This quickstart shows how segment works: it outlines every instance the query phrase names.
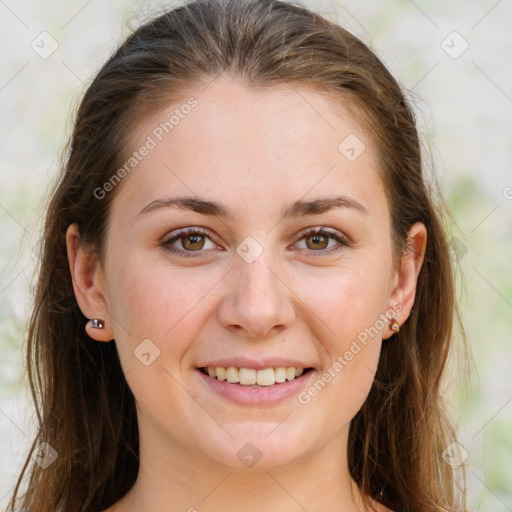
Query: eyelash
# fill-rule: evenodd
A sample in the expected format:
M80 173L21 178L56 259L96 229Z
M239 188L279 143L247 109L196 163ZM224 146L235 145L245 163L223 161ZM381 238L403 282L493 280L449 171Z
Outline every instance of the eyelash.
M300 235L299 241L315 235L325 235L337 241L340 245L337 247L318 251L306 250L310 253L307 257L315 257L327 255L337 252L350 245L348 239L341 235L336 231L324 226L320 227L309 228ZM174 235L168 239L162 242L162 246L171 253L184 257L199 257L204 250L193 251L188 251L174 248L170 246L174 242L192 235L198 235L205 236L213 242L210 237L211 232L203 228L196 227L192 228L185 228L180 230Z

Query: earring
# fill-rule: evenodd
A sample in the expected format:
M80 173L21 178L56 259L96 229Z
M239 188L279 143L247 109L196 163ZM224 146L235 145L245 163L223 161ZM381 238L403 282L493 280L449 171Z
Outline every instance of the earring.
M104 320L96 318L89 320L90 327L93 328L102 329L105 327L105 323Z
M390 329L396 333L398 333L400 329L400 325L397 320L393 317L390 320L390 326L389 324Z

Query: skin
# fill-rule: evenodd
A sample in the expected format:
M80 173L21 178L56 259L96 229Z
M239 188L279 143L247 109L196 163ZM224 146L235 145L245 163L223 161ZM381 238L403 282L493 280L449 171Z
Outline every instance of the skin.
M297 358L315 368L316 378L327 372L363 330L376 324L380 316L395 305L400 326L406 321L412 307L427 236L423 223L411 226L408 251L393 265L389 212L372 141L357 122L318 91L308 88L277 88L254 92L231 77L220 77L203 90L188 91L199 103L137 166L118 186L110 214L103 264L80 244L78 226L70 225L67 235L68 254L76 298L85 317L105 319L105 329L86 328L90 336L99 342L115 339L125 377L136 398L141 446L141 464L138 479L131 491L107 512L183 511L218 512L267 510L320 512L326 510L350 512L364 510L347 466L347 442L350 422L366 399L376 371L381 344L393 334L387 321L377 335L306 405L295 395L276 405L255 407L235 405L213 393L196 372L199 362L233 356L259 358L270 355ZM186 195L219 202L234 212L234 218L223 218L166 206L140 215L145 206L157 199ZM346 206L295 218L283 218L281 212L294 203L330 197L339 193L361 203L367 212ZM196 254L189 258L169 253L163 244L178 228L203 227L212 232L209 238L175 240L173 247ZM178 105L138 124L132 146L136 150L159 123L166 120ZM349 134L356 134L367 148L355 161L349 161L337 148ZM160 356L146 367L132 353L147 337L160 349ZM259 243L263 253L249 264L235 250L248 235ZM325 226L345 237L350 243L345 247L332 238L301 236L305 228ZM251 469L239 461L237 452L250 441L263 456ZM377 503L378 511L388 510Z

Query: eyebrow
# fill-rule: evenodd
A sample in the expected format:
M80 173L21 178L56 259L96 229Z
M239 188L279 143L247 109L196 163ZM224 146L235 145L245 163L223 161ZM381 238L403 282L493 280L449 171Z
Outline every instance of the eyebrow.
M157 199L151 202L140 211L139 215L147 213L163 208L176 208L193 211L204 215L217 216L215 217L230 219L234 218L233 212L227 207L218 202L190 196L183 196L181 197L165 198ZM281 213L283 218L292 218L323 213L335 208L346 207L354 209L364 213L368 213L367 208L357 201L344 195L325 198L320 198L309 201L298 200Z

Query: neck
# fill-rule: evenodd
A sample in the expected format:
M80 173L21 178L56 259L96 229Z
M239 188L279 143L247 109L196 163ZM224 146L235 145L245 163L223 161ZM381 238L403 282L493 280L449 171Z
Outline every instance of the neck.
M304 455L301 459L280 467L268 467L258 464L249 469L231 469L208 460L204 454L194 454L179 445L164 441L155 431L141 439L140 454L140 468L137 481L127 495L107 512L168 512L172 510L187 512L250 512L256 510L278 510L282 512L322 512L326 510L340 512L360 512L364 511L358 490L349 473L347 459L347 449L348 428L346 428L320 450L313 454ZM167 446L167 451L163 455L162 446ZM144 439L152 441L143 444Z

